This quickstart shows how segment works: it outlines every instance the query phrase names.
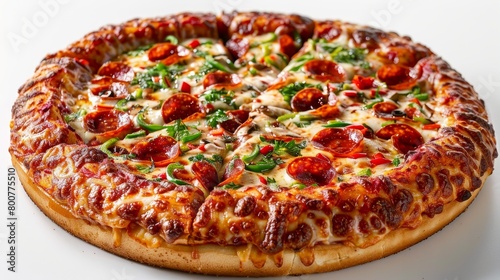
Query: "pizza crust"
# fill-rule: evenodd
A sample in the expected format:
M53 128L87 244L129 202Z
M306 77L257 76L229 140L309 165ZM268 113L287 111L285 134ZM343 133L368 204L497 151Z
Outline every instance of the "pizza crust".
M376 260L398 252L425 239L438 231L451 222L469 206L480 191L473 192L469 200L462 202L455 201L444 206L443 213L437 215L432 218L424 217L421 224L416 229L400 228L390 232L380 242L366 248L360 248L339 244L314 246L312 250L307 248L298 252L287 249L277 255L260 255L260 257L250 256L246 261L242 255L251 255L258 251L255 247L238 247L209 245L172 245L164 242L157 248L149 248L130 237L124 229L114 230L110 227L91 224L76 217L47 194L28 177L25 169L16 158L12 156L12 161L18 173L19 178L27 194L45 215L71 234L91 244L122 257L150 265L189 272L196 273L231 276L270 276L295 275L333 271ZM314 258L312 264L305 266L302 260ZM277 262L282 262L281 266L276 266ZM251 252L244 252L250 248Z

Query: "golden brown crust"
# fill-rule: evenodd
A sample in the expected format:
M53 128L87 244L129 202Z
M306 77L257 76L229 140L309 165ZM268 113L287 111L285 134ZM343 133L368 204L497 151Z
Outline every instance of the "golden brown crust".
M75 236L98 247L123 257L151 265L196 273L233 276L268 276L295 275L333 271L379 259L398 252L425 239L440 230L466 209L479 192L475 192L467 203L455 202L446 205L443 213L433 218L426 217L418 228L414 229L402 228L391 232L384 239L372 246L363 249L352 246L346 246L342 244L322 245L296 252L288 249L275 256L265 256L254 247L240 246L241 247L227 246L223 247L215 245L173 245L162 242L160 246L155 248L149 248L141 244L131 237L122 228L115 231L109 227L92 225L76 217L35 185L17 160L13 158L14 165L18 171L18 175L30 198L46 215L60 226ZM280 267L276 266L277 259L282 262ZM311 265L303 265L312 261ZM243 255L250 255L246 259Z
M464 211L476 196L493 170L493 161L497 154L493 128L489 121L483 104L472 87L444 61L424 47L396 34L335 21L314 22L304 17L253 13L234 13L217 18L210 14L186 14L162 18L130 21L118 26L108 26L89 34L63 51L47 56L37 69L34 76L19 89L20 95L12 109L13 119L11 126L11 155L27 193L39 208L55 222L77 237L115 254L152 265L199 273L222 275L257 276L314 273L335 270L378 259L401 250L435 233ZM275 192L250 187L244 190L213 191L204 202L200 192L178 189L164 200L178 208L162 216L163 225L162 232L151 233L147 220L138 218L137 202L124 204L114 203L111 215L120 214L119 218L106 220L101 204L112 195L112 190L92 186L82 190L88 192L82 201L76 201L75 195L63 194L61 189L67 188L78 194L78 182L73 181L75 176L84 181L89 168L97 170L107 186L115 187L112 179L100 170L105 154L87 149L80 138L65 122L63 116L69 112L66 95L77 95L101 65L119 54L143 45L161 41L169 34L182 39L196 37L225 38L276 31L280 24L285 26L280 34L291 35L298 31L303 40L310 37L330 39L345 31L356 46L374 51L382 62L412 67L420 74L420 82L427 82L436 96L440 117L448 122L431 141L406 154L403 165L377 177L363 178L339 184L338 189L349 189L345 194L331 193L329 187L282 190ZM303 221L321 211L328 229L324 230L329 238L316 242L310 235L310 225L287 223L292 220ZM260 220L258 224L242 238L226 238L231 224ZM246 194L260 200L260 211L244 210ZM178 193L190 195L185 204L174 202ZM354 231L363 222L370 234L358 234ZM215 205L226 205L222 214L214 214ZM65 155L75 161L66 166ZM211 229L222 224L217 235ZM376 222L369 225L367 219L376 217ZM62 169L73 174L55 174ZM147 209L156 211L152 203ZM327 195L335 197L328 201Z

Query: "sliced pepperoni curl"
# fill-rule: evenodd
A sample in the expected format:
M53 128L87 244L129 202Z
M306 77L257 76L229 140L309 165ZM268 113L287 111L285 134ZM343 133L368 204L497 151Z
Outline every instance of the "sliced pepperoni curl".
M398 65L390 64L388 65L384 65L377 71L377 75L378 79L385 83L390 89L399 90L409 89L416 85L417 81L417 73L410 68L404 66Z
M124 63L110 61L102 65L98 71L98 75L110 77L118 80L123 81L129 82L133 80L134 76L134 72L132 68Z
M329 81L334 83L343 82L345 79L345 72L343 68L334 62L328 60L314 59L304 64L304 70L313 76L313 78L319 80L323 82Z
M203 85L205 89L211 86L218 88L232 89L237 87L241 84L241 80L238 75L220 71L215 71L217 72L208 73L203 81Z
M327 97L323 93L322 91L316 88L306 88L301 90L295 95L291 101L291 105L292 109L296 112L300 112L305 111L316 109L327 103L328 101Z
M314 37L319 38L323 38L327 40L328 41L335 39L340 36L341 32L342 34L341 28L337 22L329 21L324 21L322 22L316 22L315 35Z
M148 59L153 62L161 60L162 64L169 65L175 64L189 56L190 52L189 50L182 46L175 45L171 43L160 43L155 45L149 50L148 55Z
M100 96L105 99L121 99L128 95L128 84L125 82L119 81L110 77L103 77L101 78L92 80L90 88L91 93L96 96Z
M209 191L212 191L214 187L218 185L219 182L218 175L217 171L214 166L206 161L202 160L204 161L199 161L194 163L191 168L195 176L202 186Z
M374 105L373 108L375 115L382 118L393 118L394 116L393 112L399 108L398 105L392 102L384 101L386 102L381 102Z
M294 179L306 185L311 185L316 184L319 186L327 185L335 176L336 172L330 163L317 157L300 157L295 159L288 165L287 169L287 173Z
M84 117L83 122L84 128L89 132L97 134L96 137L98 141L103 142L111 138L115 137L122 138L133 130L133 125L132 121L130 117L127 113L121 111L115 110L104 110L102 111L96 111L89 113Z
M162 60L170 56L178 54L177 53L177 48L178 46L171 43L166 42L164 43L160 43L155 45L149 50L148 55L148 59L151 61L155 61Z
M337 156L346 156L351 153L357 150L361 143L363 139L363 134L360 130L356 129L346 128L341 129L335 128L327 128L318 132L312 139L312 144L316 147L323 150L328 151Z
M249 48L249 43L247 39L238 37L236 37L231 39L226 42L226 47L232 56L232 57L237 59L243 56L248 52Z
M286 55L290 58L297 52L297 49L295 45L294 41L290 35L285 34L279 36L278 40L280 47L280 51Z
M183 93L179 93L174 95L168 99L163 103L162 110L162 114L164 122L167 123L180 119L184 119L192 115L201 111L198 99L191 95Z
M241 110L230 110L232 111L227 111L226 114L229 118L230 119L219 124L223 129L229 132L233 133L248 119L249 115L249 111Z
M355 75L352 80L352 84L353 82L360 90L369 89L373 87L374 87L374 81L375 81L373 77L367 77L356 75Z
M332 105L328 104L325 104L311 113L311 114L319 117L324 120L328 120L333 119L339 116L341 112L337 104Z
M222 182L218 184L220 185L218 186L222 186L235 181L238 180L241 175L242 175L245 168L245 164L242 159L236 158L235 158L228 163L226 167L222 178Z
M385 140L392 139L394 145L397 150L404 154L408 152L416 149L423 144L424 144L424 140L421 134L417 130L410 126L405 124L391 124L384 127L377 131L376 136Z
M144 161L148 161L153 160L156 166L166 166L179 156L181 151L178 142L174 138L167 136L162 135L155 138L143 140L139 142L132 148L131 153L136 155L135 160Z

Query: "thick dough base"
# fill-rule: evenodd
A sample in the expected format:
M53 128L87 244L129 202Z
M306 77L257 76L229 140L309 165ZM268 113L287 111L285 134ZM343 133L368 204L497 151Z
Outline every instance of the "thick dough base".
M443 213L437 215L431 219L426 217L421 225L414 230L403 228L390 232L384 239L374 245L364 249L337 244L333 245L322 245L314 247L314 262L307 267L302 263L299 253L286 249L283 254L281 267L276 266L272 256L268 256L263 267L256 267L251 260L241 262L235 247L211 245L171 245L164 242L159 248L149 248L132 239L123 229L115 231L108 227L93 225L72 215L69 211L54 200L36 185L27 175L26 171L17 160L13 157L12 161L18 172L18 176L25 190L34 203L51 219L60 226L75 236L91 244L122 257L150 265L197 273L234 276L247 276L294 275L323 272L337 270L379 259L402 250L428 237L441 229L462 213L478 194L479 190L475 191L470 199L462 203L455 202L445 205ZM115 246L116 234L122 237L119 245Z

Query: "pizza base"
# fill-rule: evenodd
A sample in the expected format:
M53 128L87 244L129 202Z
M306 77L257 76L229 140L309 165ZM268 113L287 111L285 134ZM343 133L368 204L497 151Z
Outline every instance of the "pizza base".
M164 242L157 248L150 248L136 241L127 234L125 229L115 230L109 227L92 224L76 217L47 194L30 179L25 169L16 158L12 156L12 161L18 173L19 178L26 192L32 201L40 208L42 212L57 224L73 235L87 242L107 251L122 257L150 265L195 273L231 276L270 276L295 275L333 271L376 260L398 252L425 239L450 223L466 209L479 193L479 189L472 193L472 197L464 202L453 202L445 205L442 213L432 218L424 217L422 223L415 229L402 228L392 231L376 244L366 248L358 248L340 244L315 246L310 252L302 251L298 252L288 249L276 256L260 255L257 265L251 259L243 260L240 256L251 247L237 247L210 245L172 245ZM300 258L311 260L313 256L314 262L308 266L304 265ZM283 262L281 266L276 266L276 258Z

